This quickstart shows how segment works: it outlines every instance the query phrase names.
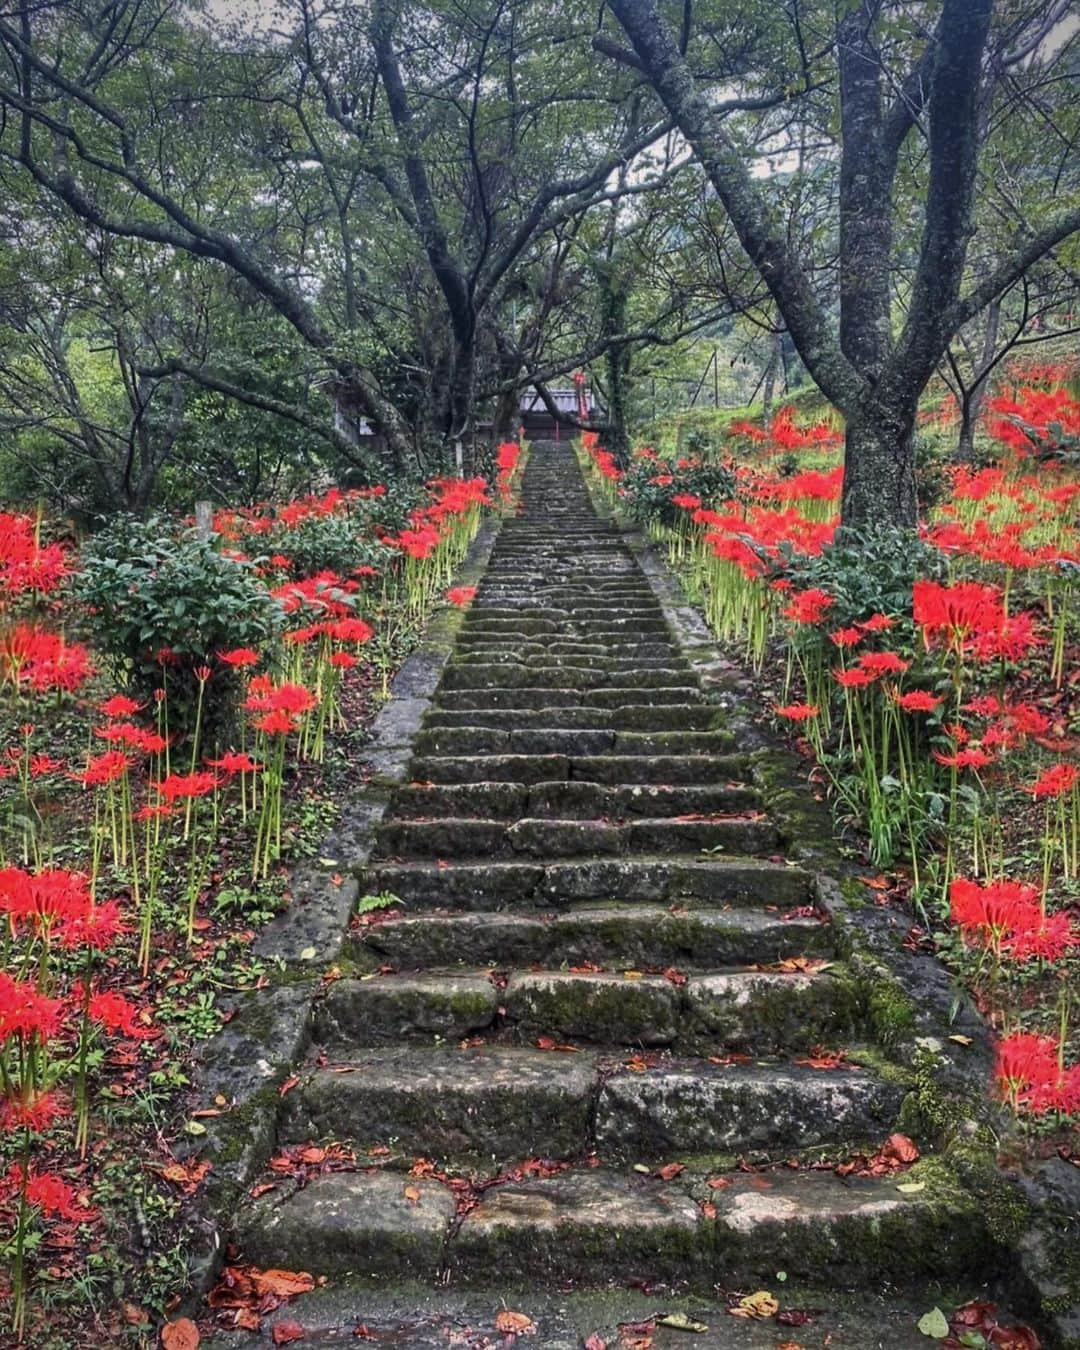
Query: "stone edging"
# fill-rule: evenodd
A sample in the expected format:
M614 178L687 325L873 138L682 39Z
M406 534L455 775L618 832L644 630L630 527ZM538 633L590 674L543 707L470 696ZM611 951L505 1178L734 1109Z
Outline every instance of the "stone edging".
M451 607L436 611L391 684L391 697L371 722L371 743L363 750L364 777L315 857L290 868L290 906L266 925L252 946L253 953L276 965L269 986L240 995L231 1004L229 1021L199 1052L195 1085L189 1094L188 1111L215 1109L223 1099L222 1114L203 1118L206 1133L190 1140L189 1152L213 1164L202 1188L190 1204L184 1219L197 1236L189 1266L188 1311L197 1316L202 1297L215 1279L223 1259L222 1233L239 1201L273 1151L283 1086L312 1043L313 1003L325 975L341 955L360 889L357 874L366 862L395 787L405 781L413 743L453 649L466 610ZM454 577L454 585L476 585L484 574L503 518L501 513L484 521Z

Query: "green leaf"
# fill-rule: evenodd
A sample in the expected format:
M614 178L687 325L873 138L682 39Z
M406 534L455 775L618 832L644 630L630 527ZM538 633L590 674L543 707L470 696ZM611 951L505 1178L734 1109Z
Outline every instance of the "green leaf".
M949 1334L949 1327L947 1319L940 1308L936 1307L921 1317L917 1325L919 1332L926 1337L938 1340L946 1338Z

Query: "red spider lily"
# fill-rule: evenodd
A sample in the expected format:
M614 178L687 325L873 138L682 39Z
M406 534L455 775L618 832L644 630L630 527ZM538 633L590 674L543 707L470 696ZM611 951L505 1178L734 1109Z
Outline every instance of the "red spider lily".
M688 510L695 510L701 506L702 502L701 498L689 493L680 493L672 496L671 500L673 505L681 509Z
M42 752L32 755L28 763L28 771L31 777L36 779L63 770L65 762Z
M1004 880L984 885L957 877L949 886L950 919L962 929L966 938L975 938L998 950L1003 937L1010 932L1023 932L1039 926L1043 918L1039 902L1039 892L1036 887L1017 882Z
M45 595L53 591L70 571L67 550L60 544L40 544L40 523L29 515L0 512L0 592L8 599L33 590Z
M796 722L803 722L819 715L819 706L802 703L803 704L774 705L773 711L778 716Z
M229 751L218 759L210 759L205 762L211 767L218 769L224 774L231 776L238 773L257 772L263 767L246 752Z
M815 624L821 622L825 612L834 604L834 598L819 588L810 588L792 594L790 601L783 611L784 616L799 624Z
M151 1034L147 1027L140 1022L141 1011L138 1006L114 991L92 992L86 1004L87 1014L92 1021L96 1022L107 1030L131 1037L141 1038Z
M1035 957L1050 962L1058 960L1078 943L1071 917L1062 911L1051 915L1040 914L1031 924L1005 936L1000 949L1012 959L1020 963Z
M944 698L923 690L913 690L902 694L894 694L894 700L898 707L907 712L923 712L930 713L935 711L943 705Z
M173 773L153 785L157 792L164 801L171 803L181 799L192 799L204 796L213 791L220 783L217 775L200 770L186 774Z
M876 681L878 677L876 673L863 669L856 668L851 670L835 669L831 672L837 684L846 689L864 688Z
M915 623L921 627L927 647L938 633L943 633L950 644L964 641L970 633L996 627L1001 617L1001 593L996 587L975 582L961 582L950 586L927 580L918 580L913 585L913 615Z
M122 920L122 911L119 901L112 900L89 905L84 913L68 915L57 926L53 935L58 945L67 949L104 951L110 948L121 933L128 931Z
M125 695L115 694L99 706L99 711L107 717L111 719L131 717L141 709L143 705Z
M6 677L12 684L29 686L34 692L41 693L52 690L74 692L93 674L88 647L79 643L69 643L61 636L27 624L20 624L0 637L0 659L6 671Z
M886 631L895 626L896 620L892 617L878 612L858 625L864 632L873 633Z
M344 618L327 625L326 630L330 636L339 641L349 643L362 644L368 642L374 635L374 630L371 625L358 618Z
M44 1042L59 1032L64 1017L64 1004L60 999L52 998L40 992L32 982L15 980L4 971L0 971L0 1045L14 1037L25 1038L35 1036Z
M1037 799L1058 798L1072 791L1080 781L1080 770L1074 765L1062 762L1045 770L1030 788L1033 798Z
M896 653L889 651L864 653L859 659L859 667L876 675L893 673L897 674L905 672L909 669L911 663L900 658Z
M264 734L271 736L286 735L298 729L298 723L290 714L283 710L275 709L256 719L254 723L256 729Z
M971 747L958 750L951 754L947 754L936 750L932 752L933 758L942 765L959 769L969 768L978 770L986 767L995 762L994 756L977 747Z
M111 750L88 760L85 769L80 773L75 773L71 776L85 787L94 787L112 783L121 778L130 766L129 756L118 750Z
M844 627L829 633L829 640L837 647L843 648L856 645L863 640L864 635L859 627Z
M1023 1105L1037 1114L1050 1110L1075 1111L1080 1105L1080 1066L1064 1067L1061 1058L1061 1046L1053 1037L1026 1032L1017 1032L999 1041L996 1051L995 1077L1002 1095L1014 1110Z
M24 1192L27 1205L46 1214L77 1222L90 1222L98 1216L96 1211L80 1203L74 1188L60 1178L48 1173L30 1171L26 1174L17 1162L0 1182L0 1189L10 1194Z
M349 652L337 651L331 653L327 659L328 664L332 667L340 669L348 669L355 668L359 663L358 658Z
M0 870L0 912L6 913L13 927L21 920L29 920L36 928L44 930L61 923L68 923L85 918L92 906L88 879L82 874L59 868L43 868L33 874L15 866Z
M449 588L445 593L445 598L451 605L461 608L468 606L476 596L477 589L474 585Z
M225 664L235 669L247 668L258 664L261 659L258 652L251 648L245 647L239 647L219 654L219 659Z
M17 1090L17 1094L0 1100L0 1131L12 1132L21 1129L40 1134L71 1114L70 1105L54 1090L41 1090L33 1083Z

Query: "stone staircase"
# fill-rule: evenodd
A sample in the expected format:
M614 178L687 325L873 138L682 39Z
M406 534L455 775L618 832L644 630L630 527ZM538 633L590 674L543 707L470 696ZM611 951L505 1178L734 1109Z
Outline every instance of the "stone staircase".
M978 1275L987 1260L973 1203L930 1158L901 1176L841 1177L822 1163L876 1149L899 1123L909 1081L870 1036L865 982L840 957L833 925L815 906L811 874L789 860L748 761L674 640L652 588L615 524L597 518L570 450L546 445L534 451L525 473L522 510L506 522L416 745L410 776L381 825L360 893L397 898L353 925L347 962L317 1005L312 1061L284 1099L278 1146L332 1140L356 1152L356 1164L278 1183L237 1216L234 1241L246 1261L310 1270L343 1287L384 1288L394 1281L490 1290L664 1283L701 1292L779 1288L776 1278L872 1292Z

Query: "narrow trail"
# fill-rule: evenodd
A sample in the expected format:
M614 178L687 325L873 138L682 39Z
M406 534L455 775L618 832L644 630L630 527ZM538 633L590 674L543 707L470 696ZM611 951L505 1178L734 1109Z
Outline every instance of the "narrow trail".
M741 1170L739 1164L874 1151L897 1125L907 1087L872 1040L862 988L839 955L832 925L813 910L810 874L789 862L746 759L669 632L661 607L616 524L597 518L571 450L549 444L535 447L525 474L522 511L505 523L416 746L409 785L399 789L360 887L401 901L354 933L351 970L319 1002L311 1069L285 1099L281 1143L333 1138L357 1150L359 1169L321 1175L293 1193L281 1185L238 1216L235 1238L247 1261L325 1274L341 1307L371 1308L364 1291L431 1288L430 1313L456 1289L488 1292L492 1309L509 1286L551 1292L662 1283L699 1292L794 1287L856 1291L864 1301L901 1288L925 1311L929 1284L977 1275L982 1255L969 1199L950 1184L897 1188L897 1177L840 1177L826 1169ZM858 1346L923 1344L908 1316L894 1326L886 1313L848 1333L828 1321L789 1336L798 1345ZM720 1317L720 1339L682 1338L700 1345L775 1345L786 1336ZM868 1051L862 1067L816 1067L798 1062L817 1047ZM489 1179L515 1169L511 1177L472 1191L445 1185L445 1176ZM533 1344L582 1344L553 1330ZM447 1344L415 1334L386 1344Z

